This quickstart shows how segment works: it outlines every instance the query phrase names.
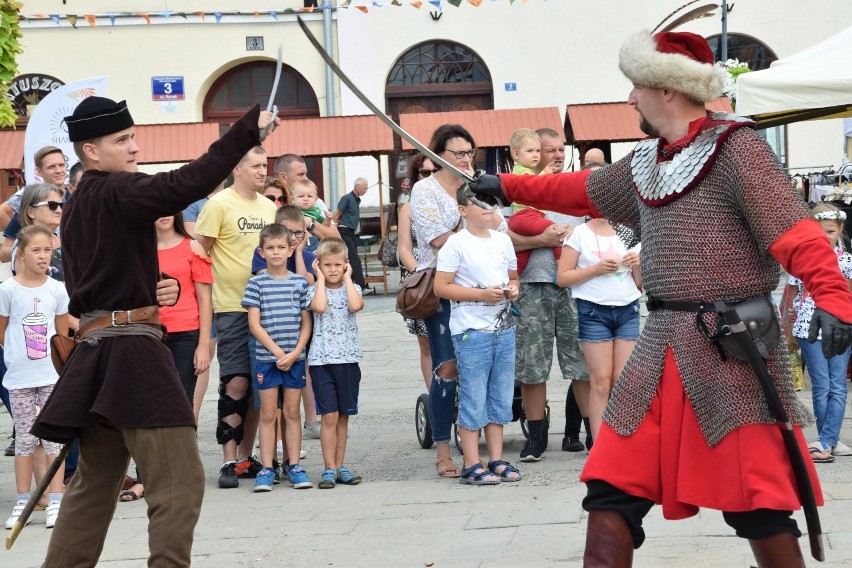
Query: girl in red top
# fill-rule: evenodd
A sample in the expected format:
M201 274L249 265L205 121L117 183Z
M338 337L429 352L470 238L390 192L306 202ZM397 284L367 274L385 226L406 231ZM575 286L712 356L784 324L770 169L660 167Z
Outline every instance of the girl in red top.
M212 260L200 245L191 238L184 228L182 216L179 212L174 216L159 218L156 223L160 272L168 274L180 282L181 293L175 306L160 308L160 322L167 327L168 335L166 344L172 352L179 375L190 403L192 405L198 376L209 368L210 362L209 346L212 321L212 298L211 285L213 281L211 266ZM200 408L194 408L196 422ZM197 385L205 390L207 385Z

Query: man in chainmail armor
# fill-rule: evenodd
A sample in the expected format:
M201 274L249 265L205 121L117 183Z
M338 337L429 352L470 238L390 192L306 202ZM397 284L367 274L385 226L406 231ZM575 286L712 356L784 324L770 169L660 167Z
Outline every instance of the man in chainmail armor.
M700 506L720 510L737 535L748 540L760 567L804 567L797 524L790 516L800 505L791 462L752 368L712 340L718 326L716 312L700 313L698 305L708 302L738 302L771 293L779 282L779 264L803 281L819 308L819 319L810 332L814 340L820 328L827 357L848 348L852 318L852 298L825 235L796 194L771 149L753 130L755 124L734 115L705 111L705 103L720 97L724 78L713 64L713 54L704 38L685 32L640 33L629 38L620 49L620 69L634 83L628 102L638 111L647 138L622 160L599 170L543 176L481 176L469 186L476 195L569 214L604 217L642 240L642 278L649 298L649 318L639 341L613 391L600 433L581 476L589 491L582 505L589 513L584 566L631 566L634 549L643 543L642 519L654 504L661 504L665 518L680 519L696 515ZM783 342L764 347L768 367L794 429L802 454L809 455L800 427L812 419L792 391L789 365ZM806 459L817 503L822 506L822 496L813 463ZM775 326L774 313L767 318Z

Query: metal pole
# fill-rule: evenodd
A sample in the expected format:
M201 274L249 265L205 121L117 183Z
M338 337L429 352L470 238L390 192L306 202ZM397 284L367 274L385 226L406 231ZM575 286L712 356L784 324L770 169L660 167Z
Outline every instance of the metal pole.
M720 41L721 45L720 60L724 62L728 60L728 48L727 41L728 37L727 32L727 22L728 6L726 0L722 0L722 31Z
M327 207L334 212L339 197L338 192L338 182L337 157L329 157L329 193ZM333 56L332 17L332 7L330 2L326 2L322 7L323 13L323 23L324 49L329 56ZM333 79L334 75L331 69L326 66L326 110L327 116L331 117L336 115L336 102Z

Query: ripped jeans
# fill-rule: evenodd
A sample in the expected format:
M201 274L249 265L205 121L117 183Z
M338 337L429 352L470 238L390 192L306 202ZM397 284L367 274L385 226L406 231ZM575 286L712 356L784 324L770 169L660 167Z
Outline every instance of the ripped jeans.
M458 381L458 377L440 377L436 371L442 364L456 359L455 352L449 328L450 308L449 300L441 299L436 313L424 320L431 353L432 362L433 378L429 394L429 419L433 439L436 443L449 442L456 405L456 396Z

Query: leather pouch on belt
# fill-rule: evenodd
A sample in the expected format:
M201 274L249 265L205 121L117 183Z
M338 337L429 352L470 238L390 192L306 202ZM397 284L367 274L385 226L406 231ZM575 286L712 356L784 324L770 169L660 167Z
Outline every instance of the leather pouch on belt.
M735 305L736 310L749 332L762 357L767 360L770 354L778 344L781 336L780 327L776 314L776 309L768 293L748 299ZM727 353L739 360L746 360L745 355L739 345L728 336L724 334L721 338L722 345ZM722 331L721 327L725 323L720 319L718 332Z

